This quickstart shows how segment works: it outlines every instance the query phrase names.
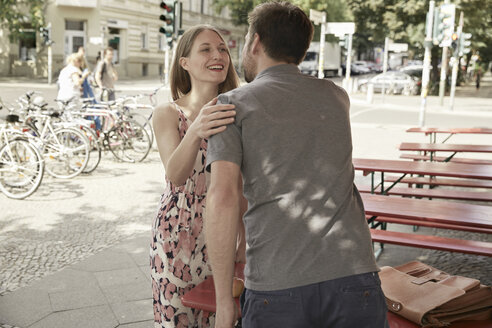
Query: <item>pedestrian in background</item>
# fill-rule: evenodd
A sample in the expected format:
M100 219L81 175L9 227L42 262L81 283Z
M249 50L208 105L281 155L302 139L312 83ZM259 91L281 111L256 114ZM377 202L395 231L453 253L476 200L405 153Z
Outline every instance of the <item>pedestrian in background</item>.
M475 64L474 75L475 75L476 89L479 90L480 86L480 82L482 74L482 68L479 61L478 60Z
M58 79L59 90L58 91L57 99L65 101L70 100L79 100L81 96L81 87L84 81L87 77L89 73L88 72L82 73L81 68L83 59L84 58L77 53L73 53L67 57L67 64L60 72Z
M248 248L246 254L245 291L241 296L242 327L249 328L329 328L387 328L387 309L378 274L362 200L355 186L349 109L350 103L347 93L331 81L300 74L298 67L305 55L313 35L313 24L301 9L289 2L267 2L256 7L249 15L249 28L242 54L245 79L249 84L220 95L218 103L235 105L237 119L223 131L210 137L207 155L207 168L211 170L211 179L207 197L206 243L214 277L216 301L216 328L232 328L238 312L232 294L234 246L237 233L241 174L249 206L244 218Z
M114 52L113 48L109 47L103 51L102 59L98 63L96 67L95 74L95 79L98 86L101 90L101 101L115 100L114 85L115 81L119 78L113 64L113 60Z
M207 219L204 208L207 190L207 174L205 167L208 137L225 129L225 125L234 121L234 105L216 105L218 94L236 88L239 84L226 43L216 28L208 25L198 25L186 31L179 40L171 69L170 84L173 101L156 107L153 117L153 125L160 157L165 168L166 178L166 187L161 199L158 213L153 222L150 255L155 327L214 327L214 316L206 316L203 311L194 310L183 305L180 299L184 292L204 281L207 276L211 275L203 229L204 223ZM237 237L239 246L234 245L236 260L244 262L245 252L244 237ZM237 212L234 220L241 221ZM240 207L244 210L246 206L244 201Z
M83 46L82 46L78 48L78 52L77 53L82 59L81 69L83 74L87 74L87 76L84 80L82 84L82 98L94 98L94 94L89 82L89 77L91 72L88 65L85 55L85 50Z

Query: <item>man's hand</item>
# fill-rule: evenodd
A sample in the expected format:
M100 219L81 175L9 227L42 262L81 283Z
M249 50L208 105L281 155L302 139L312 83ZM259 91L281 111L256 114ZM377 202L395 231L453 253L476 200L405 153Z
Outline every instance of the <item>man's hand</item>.
M233 298L229 298L231 299L221 301L217 303L216 315L215 324L215 328L233 328L236 321L238 317L238 310Z

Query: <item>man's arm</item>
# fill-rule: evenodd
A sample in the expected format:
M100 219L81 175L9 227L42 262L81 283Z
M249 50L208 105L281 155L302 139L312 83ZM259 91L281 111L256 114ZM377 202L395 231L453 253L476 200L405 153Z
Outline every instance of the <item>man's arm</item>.
M217 310L216 311L216 328L228 328L233 327L237 314L237 309L232 294L232 286L236 248L240 211L240 203L242 192L239 190L240 168L237 164L225 161L216 161L211 164L211 182L207 194L205 225L205 235L208 254L211 263L215 286Z

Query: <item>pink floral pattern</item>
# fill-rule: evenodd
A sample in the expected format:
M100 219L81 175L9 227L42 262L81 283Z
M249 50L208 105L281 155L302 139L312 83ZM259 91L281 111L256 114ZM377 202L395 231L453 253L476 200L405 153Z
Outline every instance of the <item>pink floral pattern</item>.
M196 159L193 171L183 186L176 186L166 179L167 187L161 198L158 213L153 222L150 257L153 297L154 320L156 328L168 327L199 328L214 327L214 315L207 315L203 312L186 307L181 302L180 297L195 286L205 280L206 276L211 275L211 270L207 262L207 251L205 245L203 229L203 219L206 191L206 179L205 162L207 141L203 139ZM190 122L176 104L179 115L179 133L182 140Z

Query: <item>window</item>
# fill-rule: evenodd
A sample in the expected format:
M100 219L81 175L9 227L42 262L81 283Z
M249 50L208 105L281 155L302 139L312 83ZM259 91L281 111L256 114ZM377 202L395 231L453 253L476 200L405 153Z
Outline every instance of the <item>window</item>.
M147 49L147 34L143 32L141 34L141 45L142 49Z
M34 29L27 28L22 30L18 40L19 42L19 59L22 61L36 60L36 33Z
M84 22L82 21L74 21L66 20L65 23L65 30L82 31L84 31Z
M147 76L148 74L148 65L147 63L143 63L142 66L142 76Z

